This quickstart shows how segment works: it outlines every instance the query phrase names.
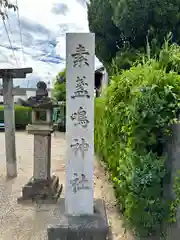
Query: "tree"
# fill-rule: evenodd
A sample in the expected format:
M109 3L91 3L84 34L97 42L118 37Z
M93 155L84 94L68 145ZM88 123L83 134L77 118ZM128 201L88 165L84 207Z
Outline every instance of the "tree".
M55 97L57 101L66 101L66 75L65 77L66 73L66 71L64 68L64 70L58 73L55 80L53 92L53 96Z
M96 34L96 55L101 61L107 65L111 63L112 59L121 56L120 59L124 59L124 52L127 57L129 51L134 57L145 51L147 42L147 37L153 53L156 53L157 49L159 49L163 43L165 38L170 31L173 35L173 42L180 44L180 0L90 0L88 7L88 17L90 30ZM127 68L129 64L125 64L123 67Z
M175 37L176 35L176 40L179 44L180 38L179 32L180 16L179 12L180 8L180 0L120 0L111 0L111 5L113 9L113 14L112 18L116 26L123 31L125 38L133 47L138 48L146 44L146 37L148 36L149 40L152 40L154 37L162 45L164 41L164 37L171 31Z
M119 47L122 44L121 39L121 34L120 30L116 27L112 20L113 10L109 2L109 0L90 0L90 2L88 5L88 18L90 31L94 32L96 35L96 54L100 61L105 65L115 57Z
M13 9L15 11L19 8L15 5L10 3L9 0L0 0L0 14L4 21L7 17L8 19L7 11L5 10L9 9Z

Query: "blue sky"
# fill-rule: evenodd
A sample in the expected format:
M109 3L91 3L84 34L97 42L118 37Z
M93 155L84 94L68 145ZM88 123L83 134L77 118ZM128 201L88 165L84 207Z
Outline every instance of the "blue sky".
M26 80L16 80L16 82L25 87L31 87L35 86L36 82L41 79L47 82L52 80L58 72L64 68L65 64L65 36L66 32L89 32L87 17L87 11L85 1L87 0L18 0L19 11L24 51L25 62L24 64L19 31L19 27L17 19L17 14L12 11L9 11L9 21L6 21L6 24L19 67L33 67L33 74L28 75ZM8 39L2 20L0 21L0 62L1 68L13 68L17 67ZM96 68L100 65L99 61L96 58Z

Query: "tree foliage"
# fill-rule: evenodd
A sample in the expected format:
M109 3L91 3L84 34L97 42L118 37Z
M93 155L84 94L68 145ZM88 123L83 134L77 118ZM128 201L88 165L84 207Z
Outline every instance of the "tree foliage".
M90 31L96 33L96 55L98 56L99 60L103 62L105 64L115 57L119 47L121 39L119 30L115 25L112 20L113 10L109 2L109 0L91 0L89 5L88 3L88 18Z
M58 73L55 80L53 94L57 101L65 101L66 99L66 71L64 68L64 70Z
M180 44L180 0L103 0L90 0L88 7L88 17L90 30L96 34L96 55L105 65L111 63L112 59L118 57L119 62L124 59L124 53L126 57L129 51L131 57L143 52L146 48L147 38L151 46L152 53L157 53L157 49L160 49L163 43L165 38L170 31L173 35L173 41ZM122 63L122 68L128 68L130 64L127 59L126 61Z

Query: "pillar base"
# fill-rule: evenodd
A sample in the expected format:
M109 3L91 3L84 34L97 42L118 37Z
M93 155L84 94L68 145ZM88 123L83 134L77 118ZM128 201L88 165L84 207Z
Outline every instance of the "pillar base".
M56 219L53 224L49 225L47 230L48 234L48 240L55 240L59 239L64 240L70 239L75 240L111 240L112 238L111 232L108 224L104 203L104 201L100 199L95 200L94 203L94 214L91 216L67 216L65 213L65 200L61 198L60 207L63 208L63 212L56 212Z
M53 204L57 202L59 198L62 191L62 184L59 184L59 179L57 176L53 176L51 179L43 180L38 180L31 178L27 184L22 188L22 197L18 198L18 203L38 203Z

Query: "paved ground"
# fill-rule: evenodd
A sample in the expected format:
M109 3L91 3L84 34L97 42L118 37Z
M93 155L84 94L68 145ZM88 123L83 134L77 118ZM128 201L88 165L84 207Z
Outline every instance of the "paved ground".
M33 137L23 132L18 132L16 135L17 154L18 164L18 178L11 180L6 180L5 150L4 133L0 133L0 240L46 240L47 238L46 234L47 224L49 223L50 215L52 215L56 205L23 205L17 204L17 199L21 194L21 188L29 179L32 175ZM95 198L104 198L106 202L106 206L109 222L112 227L114 240L123 240L125 239L132 240L131 236L125 236L121 221L119 217L119 214L115 206L116 204L112 188L107 179L101 166L96 161L95 166L95 182ZM52 138L52 173L54 173L60 178L60 182L65 185L64 159L65 149L65 145L64 134L58 134L57 136Z

